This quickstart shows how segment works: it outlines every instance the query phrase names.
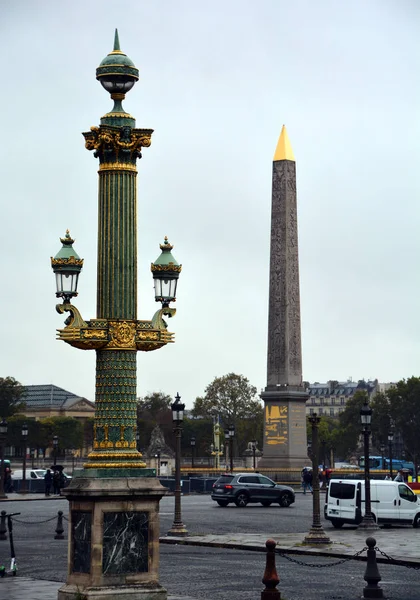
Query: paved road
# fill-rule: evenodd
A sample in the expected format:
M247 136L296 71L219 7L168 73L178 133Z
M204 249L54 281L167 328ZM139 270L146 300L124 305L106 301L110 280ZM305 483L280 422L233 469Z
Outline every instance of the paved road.
M161 544L160 581L171 594L183 595L198 599L227 600L258 600L262 589L261 580L264 571L265 557L263 553L246 551ZM281 532L305 532L310 528L312 498L299 495L295 506L285 509L275 506L267 508L251 505L242 510L235 507L220 508L207 496L189 496L182 499L184 521L191 533L200 534L250 531L269 535ZM67 540L53 540L55 520L39 525L39 521L49 519L62 509L67 514L67 500L58 500L0 503L1 510L22 511L19 520L38 523L34 525L15 522L16 551L19 561L19 575L52 581L47 586L52 598L56 598L57 583L65 580L66 572ZM353 600L362 596L366 563L350 561L334 566L321 566L336 563L337 559L309 556L293 556L301 562L320 565L320 568L303 566L279 557L277 561L282 597L288 600ZM420 600L420 571L380 564L383 587L389 600ZM161 532L163 536L172 524L174 503L173 496L161 501ZM19 595L18 585L13 578L0 580L0 598L14 599L31 597ZM7 558L8 542L0 542L0 562Z

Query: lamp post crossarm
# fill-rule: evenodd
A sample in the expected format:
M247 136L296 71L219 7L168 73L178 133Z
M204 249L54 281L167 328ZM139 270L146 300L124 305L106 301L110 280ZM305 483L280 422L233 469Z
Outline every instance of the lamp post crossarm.
M66 328L57 330L57 338L79 349L94 350L98 349L111 350L125 350L150 351L158 349L169 343L174 343L174 334L167 331L167 324L163 318L163 315L171 317L176 314L176 309L165 307L157 311L151 320L107 319L93 319L89 321L84 321L78 309L70 303L56 305L56 310L61 314L68 311L70 315L66 321Z

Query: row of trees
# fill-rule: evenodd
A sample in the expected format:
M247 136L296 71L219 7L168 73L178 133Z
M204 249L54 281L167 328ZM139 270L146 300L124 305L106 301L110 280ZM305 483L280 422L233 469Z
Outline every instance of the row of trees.
M190 440L193 435L196 439L196 454L203 456L208 455L213 438L213 422L218 417L222 431L231 424L235 426L234 455L242 455L251 439L256 439L262 449L263 425L263 408L255 387L242 375L230 373L222 377L217 377L206 387L204 395L196 398L191 413L192 418L185 418L183 426L183 454L191 453ZM380 444L386 444L391 425L403 440L406 457L417 465L420 459L420 377L400 381L386 392L376 394L370 403L373 411L372 422L372 451L379 454ZM322 416L320 426L320 441L327 456L332 449L336 457L347 459L357 450L361 431L360 410L366 398L366 392L361 389L350 398L338 419ZM76 449L92 442L93 420L89 420L85 425L70 417L52 417L40 421L28 420L29 432L27 445L44 451L50 446L54 435L59 436L60 449ZM160 426L169 445L174 446L172 418L170 406L173 401L172 397L161 392L153 392L138 400L138 430L140 434L140 447L148 448L151 432L156 425ZM9 424L8 443L17 447L21 446L21 428L26 419L21 413L24 409L24 387L12 377L0 378L0 418L7 418ZM308 439L312 435L308 427Z
M418 465L420 460L420 378L412 377L408 379L400 381L385 393L378 393L371 399L370 404L372 411L372 454L380 454L380 447L382 443L387 447L388 434L392 428L403 439L404 451L407 459ZM319 433L320 440L327 454L333 449L335 455L344 459L349 457L357 451L361 431L360 416L360 410L366 399L366 391L359 390L347 402L345 409L339 416L339 420L326 417L321 418ZM308 427L308 436L310 439L311 431Z
M210 454L210 445L213 441L213 424L215 419L219 419L222 431L230 425L234 425L235 429L234 446L234 455L241 455L247 447L247 443L252 439L256 439L262 448L263 422L263 410L261 402L256 396L257 390L244 376L231 373L222 377L216 378L208 385L203 396L196 399L191 413L192 418L185 417L183 425L182 448L184 454L191 454L190 439L195 436L196 442L195 450L197 455L205 456ZM138 429L140 433L140 445L147 446L153 426L159 425L162 430L170 446L174 444L172 418L170 406L173 401L171 397L160 392L154 392L138 400Z

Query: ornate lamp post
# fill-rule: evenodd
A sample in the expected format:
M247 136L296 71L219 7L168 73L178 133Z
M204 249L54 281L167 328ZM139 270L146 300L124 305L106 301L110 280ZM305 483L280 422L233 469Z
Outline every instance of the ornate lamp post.
M380 444L380 449L382 461L382 469L384 470L386 469L385 456L385 444L383 443Z
M122 101L139 78L139 72L129 57L121 50L116 30L113 50L103 59L96 71L96 77L114 102L113 109L101 118L99 125L84 133L85 145L99 160L99 177L96 318L86 321L71 302L78 292L78 280L83 264L73 247L74 242L68 231L62 240L62 247L51 263L56 279L56 295L64 301L56 307L60 314L68 313L64 328L58 330L58 338L76 348L96 351L96 381L93 449L88 458L64 492L70 503L69 532L71 553L69 557L67 583L59 592L59 600L74 600L82 594L88 600L99 595L98 589L104 589L116 599L133 595L151 593L156 600L166 599L166 591L158 584L159 544L159 501L166 492L152 469L148 469L136 444L137 421L136 404L137 368L137 352L157 350L174 341L174 335L168 331L164 316L172 317L176 311L168 306L176 299L177 282L182 268L172 254L172 246L166 237L161 245L161 254L151 266L155 289L155 301L161 304L151 320L137 320L137 160L141 158L142 149L150 146L153 129L137 129L135 119L123 109Z
M234 469L233 460L234 438L235 434L235 428L233 424L232 424L230 425L229 426L229 436L230 456L230 470L232 474Z
M171 405L175 436L176 440L175 455L175 503L174 520L172 526L167 535L176 536L185 536L189 534L183 523L181 517L181 494L180 473L181 451L181 437L183 417L183 412L186 406L180 402L181 399L178 393L175 398L175 402Z
M7 421L4 418L0 423L0 498L8 498L4 491L5 485L5 473L4 458L5 444L7 435L8 427Z
M192 470L194 467L194 455L195 451L196 439L195 437L191 437L190 441L191 451L191 464Z
M394 430L391 424L388 434L389 455L390 467L390 475L391 481L393 478L392 454L393 448Z
M58 437L59 436L55 435L53 437L53 444L54 462L54 466L56 466L57 462L58 443Z
M256 450L258 443L255 439L251 441L251 444L253 456L253 469L255 472L256 468Z
M313 478L312 482L313 494L313 519L312 526L308 534L304 539L303 544L308 545L323 545L331 543L330 539L325 533L321 525L320 506L319 467L319 443L318 430L320 418L315 412L308 418L312 431L312 454L311 452Z
M28 427L26 423L22 425L21 433L22 437L23 455L23 473L22 480L21 493L25 493L27 492L26 481L26 457L27 447Z
M368 403L368 394L360 411L361 424L363 428L364 444L364 468L365 490L365 514L358 528L371 529L378 529L371 512L370 468L369 457L369 438L371 431L371 426L372 410Z

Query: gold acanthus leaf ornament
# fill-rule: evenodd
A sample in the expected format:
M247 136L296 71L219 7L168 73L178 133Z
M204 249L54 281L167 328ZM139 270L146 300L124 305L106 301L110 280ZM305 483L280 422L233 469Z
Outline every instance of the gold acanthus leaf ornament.
M140 151L142 147L149 147L151 143L152 130L145 130L129 129L129 133L117 128L110 129L102 127L91 127L91 132L84 133L85 139L85 146L87 150L95 150L100 152L105 149L111 150L112 148L117 154L119 150Z

